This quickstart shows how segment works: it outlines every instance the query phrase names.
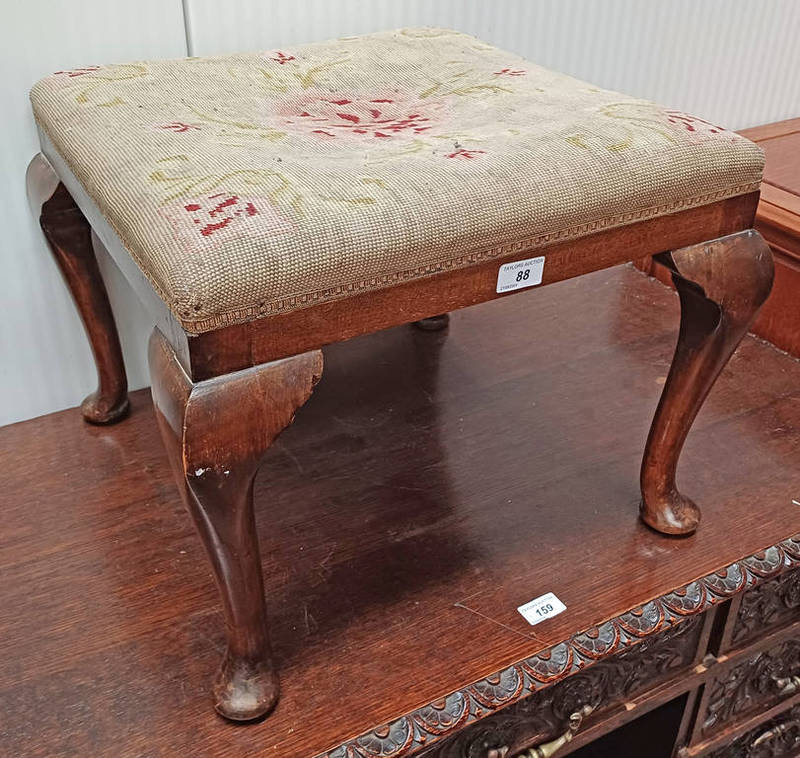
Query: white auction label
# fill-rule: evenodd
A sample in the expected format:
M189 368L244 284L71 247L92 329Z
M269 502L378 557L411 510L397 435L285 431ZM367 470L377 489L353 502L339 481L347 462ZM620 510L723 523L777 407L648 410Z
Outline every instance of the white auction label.
M537 285L542 282L545 257L541 256L535 258L504 264L499 268L496 290L497 294Z
M556 597L554 593L550 592L535 599L517 608L518 612L533 626L547 619L555 616L566 610L566 606Z

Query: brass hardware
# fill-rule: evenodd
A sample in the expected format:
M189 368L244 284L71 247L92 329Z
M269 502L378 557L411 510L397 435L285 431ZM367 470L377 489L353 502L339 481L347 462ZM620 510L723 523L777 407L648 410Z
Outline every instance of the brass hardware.
M774 677L773 681L778 690L778 694L784 696L792 695L800 691L800 676L792 676L783 678Z
M516 758L549 758L571 741L579 730L584 719L591 714L594 709L592 706L586 705L579 710L573 713L569 716L569 721L567 730L564 734L552 741L529 749L524 752L519 754Z
M762 744L777 738L786 733L798 725L798 721L792 721L786 723L780 724L764 732L750 744L754 748Z

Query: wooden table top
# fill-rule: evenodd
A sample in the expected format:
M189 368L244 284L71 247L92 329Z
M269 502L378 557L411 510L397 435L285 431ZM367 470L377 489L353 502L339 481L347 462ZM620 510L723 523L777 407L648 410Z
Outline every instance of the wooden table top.
M766 163L764 174L764 183L784 190L800 197L800 118L796 118L743 130L741 134L758 143L765 152Z
M771 295L754 324L753 331L796 357L800 357L800 237L800 117L744 130L742 134L755 141L764 149L766 162L755 226L772 248L775 261L775 279Z
M764 226L768 241L782 252L800 262L800 117L744 130L740 133L761 145L765 153L765 169L761 192L761 200L758 211L758 222Z
M705 518L696 536L675 540L653 533L637 521L639 460L676 338L678 302L673 292L629 267L618 267L454 313L448 332L430 333L402 327L326 348L326 373L311 400L267 455L255 492L273 642L284 690L275 713L260 724L239 727L215 717L206 698L223 643L221 615L209 568L174 486L147 393L134 393L132 418L113 428L88 427L73 410L0 429L4 466L0 535L0 754L34 756L272 756L309 758L584 630L800 531L800 363L749 336L723 373L690 433L679 474L684 491L702 506ZM568 610L532 628L515 608L547 592L555 592Z

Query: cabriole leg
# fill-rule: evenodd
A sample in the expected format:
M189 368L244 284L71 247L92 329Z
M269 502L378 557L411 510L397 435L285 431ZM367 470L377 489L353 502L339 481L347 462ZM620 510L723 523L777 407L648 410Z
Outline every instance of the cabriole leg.
M675 479L678 459L691 425L717 377L746 333L771 289L773 277L773 262L769 248L757 232L749 230L712 241L655 256L654 260L670 268L680 298L681 318L677 347L648 438L641 471L641 516L650 527L667 534L691 534L696 528L701 515L698 506L677 490Z
M31 162L27 176L29 194L33 200L44 200L41 206L40 224L50 248L62 272L77 308L92 349L98 376L98 388L83 401L81 408L84 420L96 424L111 424L123 418L129 410L126 374L116 326L104 283L100 273L92 244L90 225L64 186L58 180L50 166L40 155ZM56 187L46 198L36 197L44 186Z
M278 679L271 660L260 558L253 509L253 482L262 457L279 433L290 424L297 409L305 403L322 373L322 354L318 350L193 384L187 376L165 338L156 330L150 340L149 357L153 398L159 424L182 495L201 536L210 559L221 595L226 622L227 649L213 689L215 707L220 714L232 720L248 720L260 717L272 709L279 697Z

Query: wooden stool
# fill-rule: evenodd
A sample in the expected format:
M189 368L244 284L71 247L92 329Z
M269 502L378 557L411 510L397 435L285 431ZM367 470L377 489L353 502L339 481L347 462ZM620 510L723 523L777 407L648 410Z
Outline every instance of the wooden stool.
M269 712L278 698L278 682L271 659L252 499L253 480L265 451L308 399L322 372L322 345L403 323L442 329L449 311L653 254L672 272L683 308L678 345L649 436L641 469L642 519L660 533L693 533L701 516L696 505L676 489L675 476L680 449L704 399L770 291L773 270L770 252L752 226L763 162L760 149L746 139L700 119L584 84L455 32L419 28L249 55L98 66L58 72L36 84L31 95L43 150L29 168L29 188L42 199L41 226L73 293L96 358L100 387L83 404L84 417L95 424L117 422L127 411L126 381L116 329L93 252L90 233L93 229L150 311L157 325L150 342L152 390L161 429L184 498L205 544L221 590L229 646L213 692L217 710L229 719L249 720Z

